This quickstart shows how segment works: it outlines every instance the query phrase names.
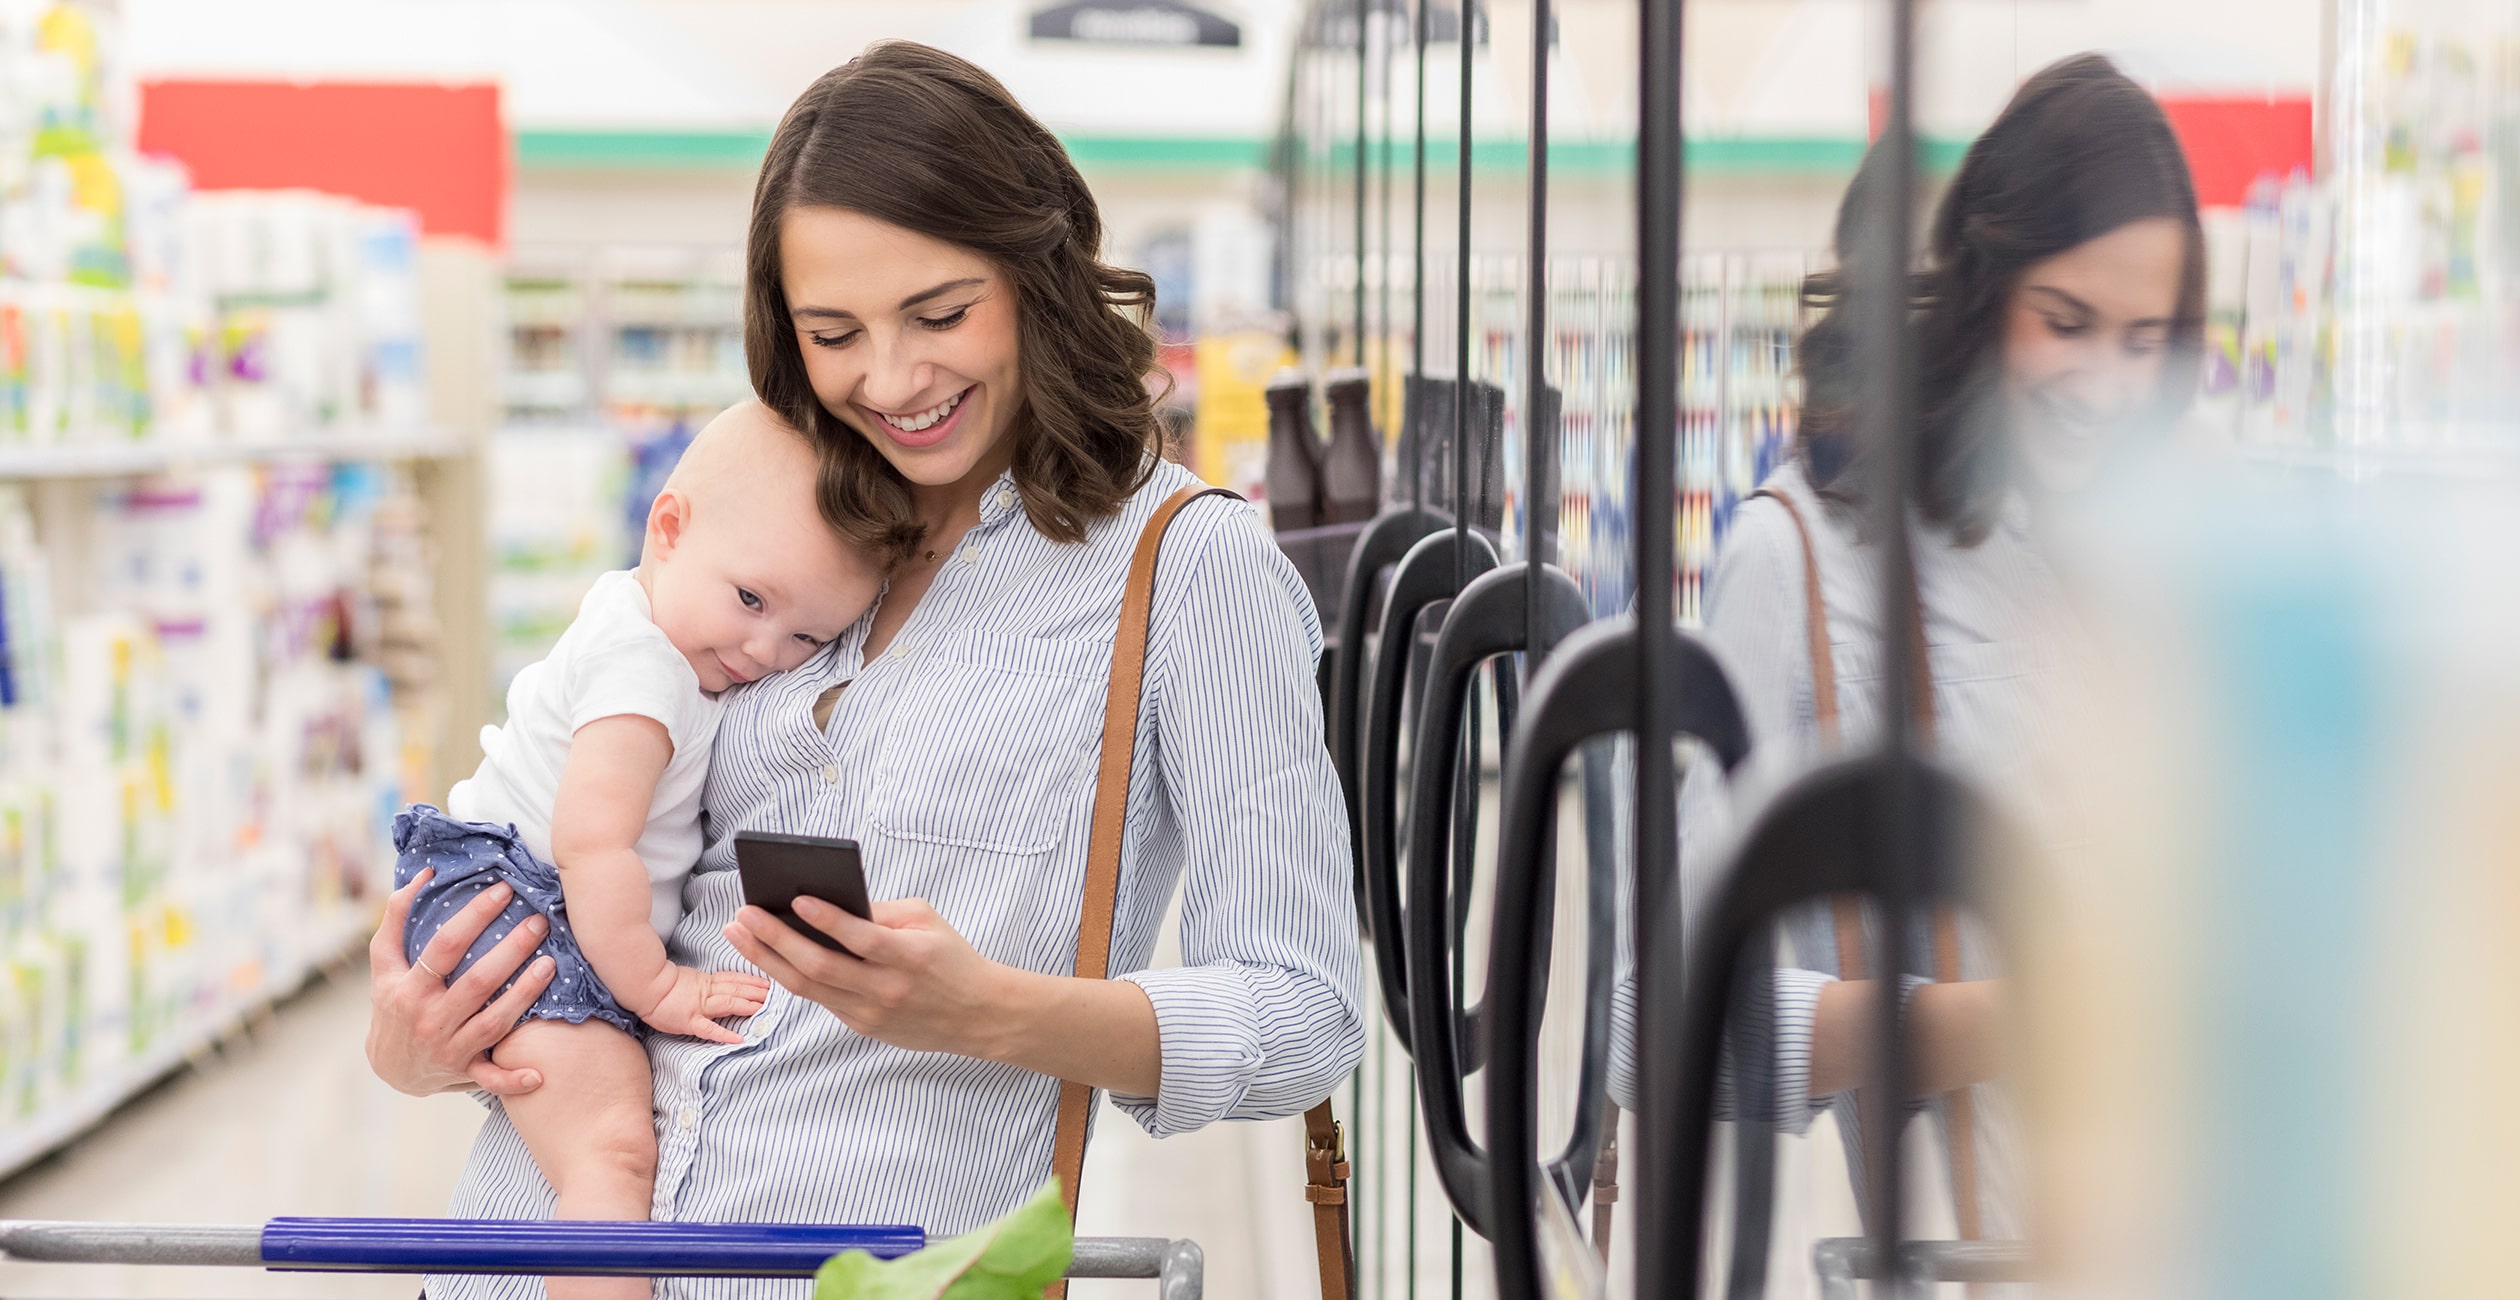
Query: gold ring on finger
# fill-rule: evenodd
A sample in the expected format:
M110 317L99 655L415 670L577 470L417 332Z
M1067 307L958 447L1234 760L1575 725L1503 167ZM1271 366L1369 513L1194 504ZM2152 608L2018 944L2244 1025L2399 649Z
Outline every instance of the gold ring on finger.
M447 982L449 977L430 966L424 960L416 959L414 963L417 967L443 983Z

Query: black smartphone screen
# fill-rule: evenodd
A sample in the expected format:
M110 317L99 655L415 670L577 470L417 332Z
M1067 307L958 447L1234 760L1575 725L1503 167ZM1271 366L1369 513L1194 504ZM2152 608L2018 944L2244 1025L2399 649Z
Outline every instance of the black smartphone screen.
M735 835L737 867L745 901L766 910L803 935L843 954L854 955L834 938L795 915L794 902L800 895L820 899L862 919L872 917L858 843L853 840L745 831Z

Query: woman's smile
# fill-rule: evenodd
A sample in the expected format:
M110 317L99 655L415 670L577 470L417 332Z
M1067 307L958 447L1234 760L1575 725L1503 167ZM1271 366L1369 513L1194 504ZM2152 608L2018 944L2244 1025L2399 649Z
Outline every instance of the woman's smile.
M969 385L931 407L905 414L883 412L859 403L858 410L871 418L869 423L879 428L895 442L910 448L926 448L942 442L957 428L968 397L976 390L977 385Z

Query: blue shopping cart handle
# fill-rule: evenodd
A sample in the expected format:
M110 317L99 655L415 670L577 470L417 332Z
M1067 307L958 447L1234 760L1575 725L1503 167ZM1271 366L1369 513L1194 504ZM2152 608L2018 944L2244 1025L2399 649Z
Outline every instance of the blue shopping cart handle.
M261 1255L264 1266L277 1271L360 1271L550 1275L810 1277L832 1256L857 1248L886 1259L915 1251L927 1244L924 1229L905 1225L714 1224L650 1222L478 1221L416 1218L274 1218L261 1229Z

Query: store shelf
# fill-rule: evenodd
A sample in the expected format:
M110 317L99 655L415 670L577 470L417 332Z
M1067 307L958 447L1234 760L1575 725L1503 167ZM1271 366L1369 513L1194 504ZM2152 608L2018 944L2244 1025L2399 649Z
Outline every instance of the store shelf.
M0 1127L0 1180L10 1176L76 1140L113 1114L119 1108L242 1029L250 1021L304 989L327 966L348 958L373 935L376 920L368 910L353 908L322 926L295 968L278 972L255 992L235 998L211 1014L197 1018L174 1039L87 1082L74 1096L56 1101L26 1124Z
M445 458L463 454L463 442L449 435L431 432L419 434L345 434L315 438L245 442L68 442L52 444L0 446L0 480L104 478L163 472L180 468L300 460L408 460Z

